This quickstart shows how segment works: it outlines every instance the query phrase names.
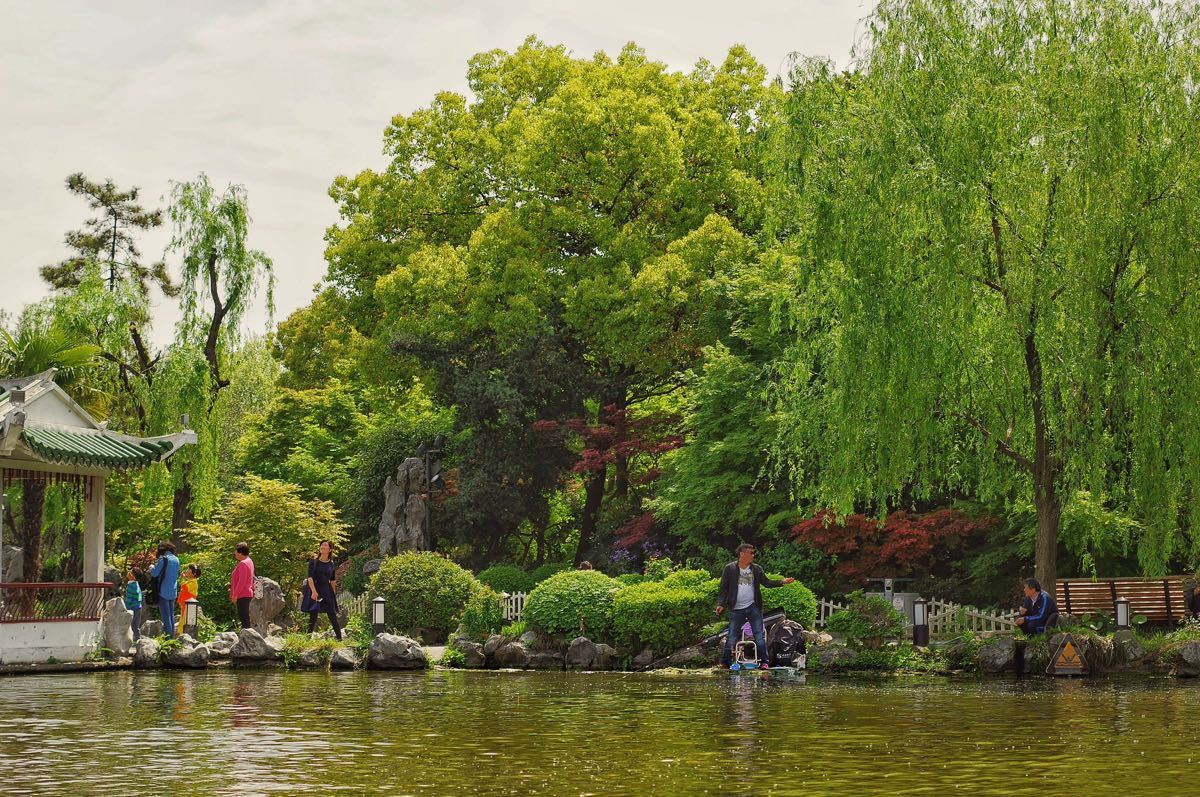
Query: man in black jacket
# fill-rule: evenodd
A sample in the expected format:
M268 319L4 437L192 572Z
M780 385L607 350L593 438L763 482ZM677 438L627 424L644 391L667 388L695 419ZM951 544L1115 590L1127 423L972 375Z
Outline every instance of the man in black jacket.
M722 572L716 609L718 616L727 610L729 614L729 627L721 665L727 668L731 662L733 645L740 639L742 626L749 620L753 633L756 647L761 666L766 667L768 661L763 620L761 586L779 587L794 581L791 577L778 581L768 579L762 567L753 563L755 547L744 543L737 548L738 559L727 564Z

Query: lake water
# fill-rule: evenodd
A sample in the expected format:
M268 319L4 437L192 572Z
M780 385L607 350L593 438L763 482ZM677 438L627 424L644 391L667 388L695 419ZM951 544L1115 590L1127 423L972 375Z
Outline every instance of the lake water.
M470 672L340 673L223 670L204 672L117 672L0 678L0 794L84 795L453 794L639 795L718 794L786 795L909 794L1083 795L1092 794L1191 794L1200 782L1200 683L1162 679L1083 681L820 678L764 681L752 676Z

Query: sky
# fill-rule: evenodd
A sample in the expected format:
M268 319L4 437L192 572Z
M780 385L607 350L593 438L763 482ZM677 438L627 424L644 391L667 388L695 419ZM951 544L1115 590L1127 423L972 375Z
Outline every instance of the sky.
M37 270L67 256L62 237L89 216L86 204L63 187L67 174L80 171L93 180L113 179L119 187L140 186L145 205L159 208L171 185L205 172L217 186L238 182L247 189L252 219L250 245L266 252L276 264L276 322L308 303L325 272L323 232L339 218L326 190L336 176L384 166L381 136L391 117L425 106L439 90L465 91L466 62L476 52L497 48L512 50L531 34L585 58L599 50L614 53L631 40L674 69L688 70L700 57L719 62L731 44L746 44L772 75L785 73L790 54L827 57L845 66L874 0L766 0L740 3L672 0L413 2L409 0L207 0L203 3L166 3L156 0L78 2L7 0L0 14L0 276L0 308L13 316L48 292ZM177 316L172 302L155 293L153 341L169 342ZM146 263L160 258L169 234L161 229L139 239ZM265 331L270 323L262 301L246 319L247 332Z

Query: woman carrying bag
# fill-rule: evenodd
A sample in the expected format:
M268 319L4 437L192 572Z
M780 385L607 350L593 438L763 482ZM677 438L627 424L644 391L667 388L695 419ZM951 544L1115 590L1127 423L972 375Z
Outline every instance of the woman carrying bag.
M333 542L326 540L320 543L318 555L309 561L307 578L303 588L303 597L300 611L309 613L309 634L314 633L319 614L324 611L328 615L337 640L342 640L342 633L338 618L338 607L334 588L335 568L332 556L333 552Z

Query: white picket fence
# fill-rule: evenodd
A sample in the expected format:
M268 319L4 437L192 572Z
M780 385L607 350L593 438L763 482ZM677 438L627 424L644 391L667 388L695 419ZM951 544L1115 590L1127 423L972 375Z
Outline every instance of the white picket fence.
M1013 633L1017 627L1015 620L1017 613L978 609L935 598L929 601L928 623L931 638L945 638L955 636L969 630L975 633ZM815 626L822 629L834 613L846 609L848 605L821 598L818 602L818 608ZM911 633L911 623L906 620L906 635Z
M503 617L506 621L515 622L522 619L524 609L528 594L524 592L518 592L514 593L501 593L501 600Z
M348 610L348 616L352 617L356 615L366 615L370 606L371 599L369 597L368 593L365 592L346 601L345 605Z

